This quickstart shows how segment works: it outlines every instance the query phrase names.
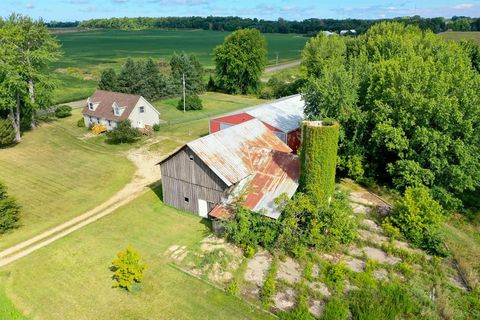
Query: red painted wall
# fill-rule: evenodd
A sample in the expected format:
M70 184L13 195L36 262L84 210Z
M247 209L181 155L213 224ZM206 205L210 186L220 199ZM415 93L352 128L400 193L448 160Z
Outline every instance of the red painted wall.
M291 132L287 135L287 145L294 151L292 152L296 154L300 146L301 138L301 132L300 128L296 130Z

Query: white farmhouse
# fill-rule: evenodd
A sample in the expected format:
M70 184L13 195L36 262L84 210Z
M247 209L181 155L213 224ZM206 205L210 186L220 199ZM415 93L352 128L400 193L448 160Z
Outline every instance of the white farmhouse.
M132 127L143 129L147 126L152 126L159 123L160 119L160 112L153 107L146 99L141 96L122 93L97 90L92 96L87 99L87 103L82 112L85 124L88 128L91 125L100 124L104 125L109 131L117 127L117 123L128 119L131 123Z

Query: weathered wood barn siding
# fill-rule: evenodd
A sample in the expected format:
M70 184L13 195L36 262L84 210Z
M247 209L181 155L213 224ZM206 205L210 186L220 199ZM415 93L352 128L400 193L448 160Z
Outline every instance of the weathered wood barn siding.
M226 197L225 190L228 188L222 180L199 158L196 155L187 145L160 165L161 169L163 193L163 198L164 202L174 207L199 214L198 199L206 200L210 211L214 205L221 202L222 198Z

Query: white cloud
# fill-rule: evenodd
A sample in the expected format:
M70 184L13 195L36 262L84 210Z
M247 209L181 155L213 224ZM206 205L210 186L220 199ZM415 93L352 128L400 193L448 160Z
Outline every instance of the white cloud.
M459 4L452 7L453 9L460 10L469 9L475 7L475 5L470 3L465 3L463 4Z

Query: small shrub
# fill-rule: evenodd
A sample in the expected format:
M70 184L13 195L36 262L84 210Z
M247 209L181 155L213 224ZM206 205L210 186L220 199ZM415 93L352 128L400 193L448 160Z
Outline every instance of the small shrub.
M55 109L55 116L58 118L65 118L71 116L72 107L65 105L61 105Z
M136 141L140 138L141 134L136 128L132 128L129 120L124 120L126 121L119 122L116 128L112 130L107 132L107 142L113 144L127 143L131 143Z
M365 272L372 272L377 269L378 269L379 265L379 263L375 260L369 259L366 261L365 268Z
M250 245L246 244L248 245L241 246L243 247L244 255L246 258L250 258L254 256L256 251L254 247Z
M16 203L15 199L8 195L6 187L0 183L0 234L5 233L13 229L18 227L18 223L20 216L20 206Z
M338 263L334 264L330 264L326 267L324 275L325 279L325 281L329 286L338 290L340 290L344 285L344 281L346 277L348 270L345 265L346 264L341 263Z
M274 294L276 293L275 277L276 271L277 273L278 264L277 260L274 260L266 276L266 278L263 286L260 292L260 299L264 307L268 307Z
M432 254L441 255L445 254L440 234L438 230L443 219L443 210L439 203L433 199L427 188L423 187L407 188L403 198L397 202L395 207L391 212L390 216L387 218L387 222L398 228L406 238L410 240L415 246L423 248Z
M125 250L121 251L117 254L117 257L113 260L111 269L115 274L111 277L114 281L114 287L118 287L126 289L128 291L130 291L135 283L141 283L143 278L146 265L142 261L142 257L133 247L129 246Z
M13 144L15 140L15 131L13 127L11 119L4 119L0 118L0 146L5 146Z
M154 124L152 127L155 132L161 131L160 130L160 126L157 122L157 124Z
M325 307L323 315L322 320L341 320L348 319L349 311L349 309L345 302L344 298L339 296L335 296L330 299Z
M234 280L225 288L225 292L229 295L232 296L236 296L239 294L240 290L240 288L238 282L235 280Z
M400 229L394 226L390 223L388 221L384 221L382 224L382 227L384 231L384 234L391 239L396 239L400 238L401 232L400 234Z
M185 101L185 111L195 110L199 110L203 109L203 105L201 100L198 95L187 95ZM177 109L180 110L184 110L183 96L178 103L177 105Z
M85 123L84 118L82 118L77 121L77 126L80 127L85 127Z
M305 279L309 281L313 281L313 264L311 261L307 261L303 272L303 276Z

